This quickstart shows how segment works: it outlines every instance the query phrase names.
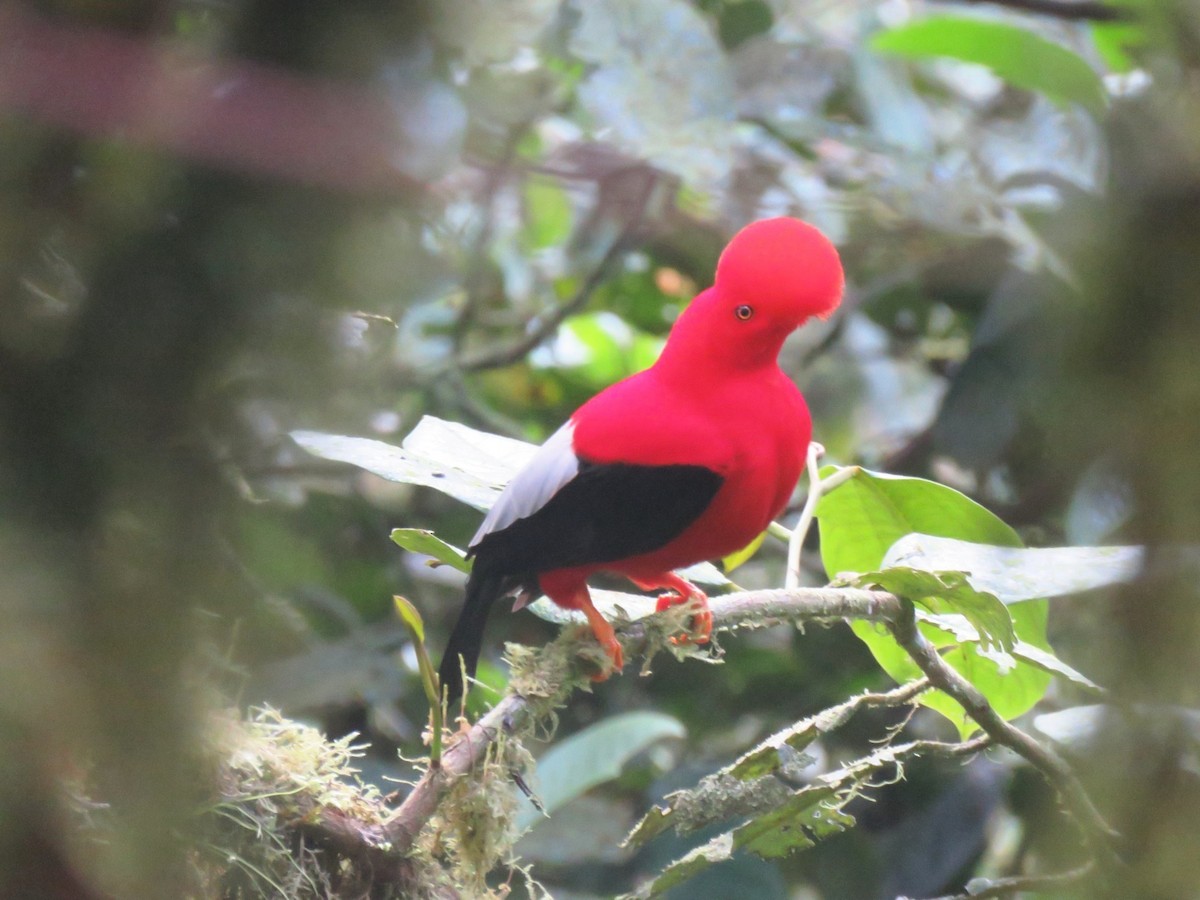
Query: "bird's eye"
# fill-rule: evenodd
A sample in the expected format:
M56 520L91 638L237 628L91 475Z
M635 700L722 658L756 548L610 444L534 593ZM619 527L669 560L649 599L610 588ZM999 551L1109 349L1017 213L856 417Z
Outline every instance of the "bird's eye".
M753 315L754 311L752 306L745 304L737 306L734 313L739 320L749 320Z

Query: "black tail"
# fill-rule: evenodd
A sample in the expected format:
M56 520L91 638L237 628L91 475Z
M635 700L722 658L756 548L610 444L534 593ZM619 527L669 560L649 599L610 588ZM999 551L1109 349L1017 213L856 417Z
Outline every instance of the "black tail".
M454 706L464 692L463 669L468 677L474 676L482 647L485 626L492 606L503 590L503 578L498 576L476 577L473 573L468 582L464 604L447 644L439 667L439 678L443 694L446 698L448 712L452 715Z

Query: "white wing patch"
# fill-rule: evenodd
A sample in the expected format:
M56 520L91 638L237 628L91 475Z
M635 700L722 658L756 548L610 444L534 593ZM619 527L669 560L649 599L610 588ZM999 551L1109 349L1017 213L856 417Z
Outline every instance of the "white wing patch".
M470 543L473 548L488 534L502 530L518 520L529 517L547 503L557 492L578 473L579 461L573 450L574 421L569 421L552 434L510 481L489 511Z

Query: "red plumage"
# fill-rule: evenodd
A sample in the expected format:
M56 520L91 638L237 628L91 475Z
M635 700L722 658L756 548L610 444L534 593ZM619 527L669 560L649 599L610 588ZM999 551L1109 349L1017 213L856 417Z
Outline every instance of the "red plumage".
M695 598L703 609L705 596L671 570L730 554L751 543L785 507L804 465L812 424L803 396L776 363L783 341L810 316L827 317L840 302L844 278L835 248L817 229L796 219L778 218L754 222L735 235L718 262L713 288L701 292L675 322L659 360L650 368L608 388L583 405L508 486L470 544L475 563L463 611L441 664L442 679L453 699L461 692L460 655L473 673L488 608L498 596L515 589L543 592L560 606L582 610L618 670L623 660L611 627L593 607L585 580L598 571L621 573L645 589L668 588L658 607ZM707 641L712 619L704 609L697 617L694 640Z

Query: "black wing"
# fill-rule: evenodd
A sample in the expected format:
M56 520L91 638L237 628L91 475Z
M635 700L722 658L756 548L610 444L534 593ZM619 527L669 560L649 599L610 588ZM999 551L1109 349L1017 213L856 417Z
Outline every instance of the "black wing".
M554 569L619 560L658 549L685 530L707 508L723 483L723 476L703 466L687 465L646 466L622 463L595 463L580 459L576 475L564 484L536 511L482 537L471 547L478 574L524 577Z

